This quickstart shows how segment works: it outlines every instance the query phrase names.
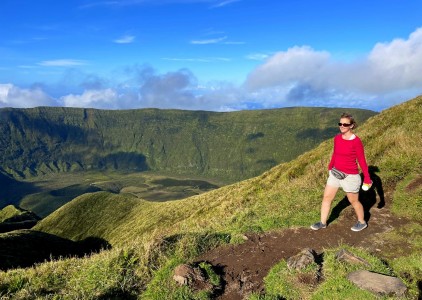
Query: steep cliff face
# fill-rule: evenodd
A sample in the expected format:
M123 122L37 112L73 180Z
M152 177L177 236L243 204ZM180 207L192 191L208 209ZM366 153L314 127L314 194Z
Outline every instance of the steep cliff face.
M289 161L304 152L311 149L321 141L332 136L337 130L335 125L343 109L311 108L288 108L282 109L223 113L198 111L164 110L153 109L113 111L71 108L42 107L30 109L0 109L0 172L19 178L54 172L65 172L85 170L165 171L177 173L209 175L232 180L242 179L254 176L281 162ZM349 111L362 122L377 113L370 111L353 109Z

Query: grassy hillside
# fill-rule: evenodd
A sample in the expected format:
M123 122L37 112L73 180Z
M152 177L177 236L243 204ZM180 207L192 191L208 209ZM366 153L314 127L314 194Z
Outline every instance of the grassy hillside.
M28 109L0 109L0 172L20 178L58 172L65 172L82 170L163 171L175 174L198 174L233 181L258 175L279 163L288 161L307 150L312 148L335 132L337 120L343 109L319 108L285 108L281 109L222 113L198 111L164 110L152 109L117 111L70 108L43 107ZM361 123L377 113L371 111L353 109L348 109Z
M153 296L148 288L152 285L165 287L171 290L172 299L207 299L206 295L199 296L170 284L171 271L178 263L191 260L201 253L222 243L241 241L244 232L260 232L289 227L306 226L318 219L322 190L326 179L328 162L332 151L332 140L328 140L290 162L280 164L259 176L206 193L177 201L161 203L148 202L132 197L102 192L86 194L75 199L47 217L36 226L36 230L76 241L92 237L101 238L112 245L112 249L85 259L64 260L48 263L26 270L17 270L0 273L0 294L21 299L26 295L36 295L46 299L54 295L66 299L106 299L115 296L145 299L160 299L160 295ZM389 267L407 275L412 296L416 294L422 273L420 254L422 250L421 226L422 189L420 184L422 171L422 152L419 147L422 136L422 96L391 108L371 118L356 131L365 145L368 163L378 170L377 175L386 194L392 195L391 209L395 215L410 219L411 225L406 233L409 247L399 260L384 260ZM384 235L376 238L388 240L393 237ZM55 283L46 286L45 281Z

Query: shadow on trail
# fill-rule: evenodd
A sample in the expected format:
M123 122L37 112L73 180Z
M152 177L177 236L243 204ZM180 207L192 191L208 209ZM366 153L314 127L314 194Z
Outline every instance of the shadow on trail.
M338 218L343 210L349 206L350 206L350 202L348 200L346 195L342 200L338 202L336 206L332 209L331 213L327 221L327 225L329 224Z
M377 202L377 194L379 198L377 208L382 209L385 205L385 198L383 189L382 180L376 173L380 171L377 166L369 166L368 168L371 179L373 183L372 187L367 191L359 190L359 200L362 204L364 209L364 214L365 221L369 222L371 215L370 210ZM346 195L342 200L338 202L336 206L332 209L331 213L327 221L328 224L332 222L338 218L343 210L347 208L350 204ZM362 179L363 181L363 174L361 174Z
M359 199L362 204L364 208L365 216L365 220L368 222L371 216L370 210L377 202L377 194L379 198L379 201L377 207L379 210L385 206L385 199L383 187L381 178L375 173L380 171L377 166L369 166L369 171L370 177L373 183L371 188L367 191L359 190ZM361 175L363 179L363 175L361 174Z

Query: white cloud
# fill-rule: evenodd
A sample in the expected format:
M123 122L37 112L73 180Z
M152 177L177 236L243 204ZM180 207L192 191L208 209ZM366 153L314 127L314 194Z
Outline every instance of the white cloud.
M319 75L329 63L329 53L325 52L319 52L315 51L309 47L306 46L302 47L294 47L289 49L285 52L279 52L271 57L262 65L257 68L248 76L247 83L248 87L253 89L260 88L265 88L273 86L290 84L296 81L307 81L316 75Z
M46 94L41 88L37 87L29 89L23 89L16 86L12 84L8 83L9 84L0 84L0 107L13 107L24 108L40 106L50 106L56 104L55 100Z
M226 1L222 1L212 6L212 8L218 8L226 6L233 3L241 1L242 0L224 0Z
M317 51L307 46L290 48L286 51L276 53L250 73L245 83L245 87L250 91L260 93L260 89L267 94L272 90L275 94L279 88L285 91L284 95L280 101L286 102L311 104L311 101L317 101L323 105L328 105L336 100L341 105L349 105L352 99L361 99L359 103L355 102L355 104L370 106L381 99L393 99L392 95L411 95L422 91L422 28L419 28L406 39L396 39L388 43L377 43L368 55L363 59L345 63L334 60L328 51ZM392 100L384 100L383 107L388 107ZM366 103L363 99L367 99L370 103ZM348 101L342 104L341 100Z
M64 106L69 107L80 107L103 108L119 108L118 103L119 97L115 90L110 88L105 89L97 90L86 90L80 95L69 94L60 98L61 102L63 102Z
M261 53L250 53L252 54L248 54L245 58L249 60L254 60L261 61L266 59L269 58L270 55L269 54Z
M239 89L230 84L222 82L215 82L205 85L199 85L195 76L187 69L183 69L173 72L169 72L162 74L157 74L153 68L142 66L134 66L127 69L128 80L120 84L121 87L132 87L137 86L136 90L129 94L128 89L124 89L119 92L126 95L126 106L130 107L145 108L151 107L155 108L170 109L207 110L219 111L224 110L231 110L235 107L239 107L238 103L240 98ZM247 109L244 105L242 108Z
M114 40L115 43L122 44L126 44L133 43L135 39L135 36L127 35L126 35Z
M200 45L207 44L216 44L221 42L228 38L226 36L222 37L213 39L197 40L195 40L191 41L191 44L196 44Z
M371 52L368 57L368 63L372 76L372 81L375 85L375 91L386 91L399 89L403 89L422 86L422 28L419 28L409 36L408 40L396 39L389 43L378 43ZM380 78L383 82L378 82Z
M75 66L86 65L87 63L86 61L73 59L58 59L56 60L48 60L39 62L38 65L50 67L68 67Z

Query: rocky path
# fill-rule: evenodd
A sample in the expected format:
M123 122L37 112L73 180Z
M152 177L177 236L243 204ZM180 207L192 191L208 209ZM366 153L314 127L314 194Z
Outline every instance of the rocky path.
M352 207L347 205L347 200L343 199L344 203L338 203L336 207L344 206L339 210L334 209L332 215L338 213L339 217L325 229L314 231L309 228L293 228L267 233L260 235L254 234L245 236L246 242L239 245L230 245L217 248L198 258L198 261L207 261L222 271L225 284L222 294L217 297L221 300L239 300L252 292L261 292L264 288L263 279L274 265L282 259L286 259L296 254L305 248L312 248L319 254L327 247L335 247L342 244L367 248L371 251L382 252L383 244L375 244L369 240L376 235L406 224L406 220L394 217L390 214L389 205L381 204L382 208L374 207L368 208L367 213L369 217L368 228L360 232L354 232L349 229L357 221Z

